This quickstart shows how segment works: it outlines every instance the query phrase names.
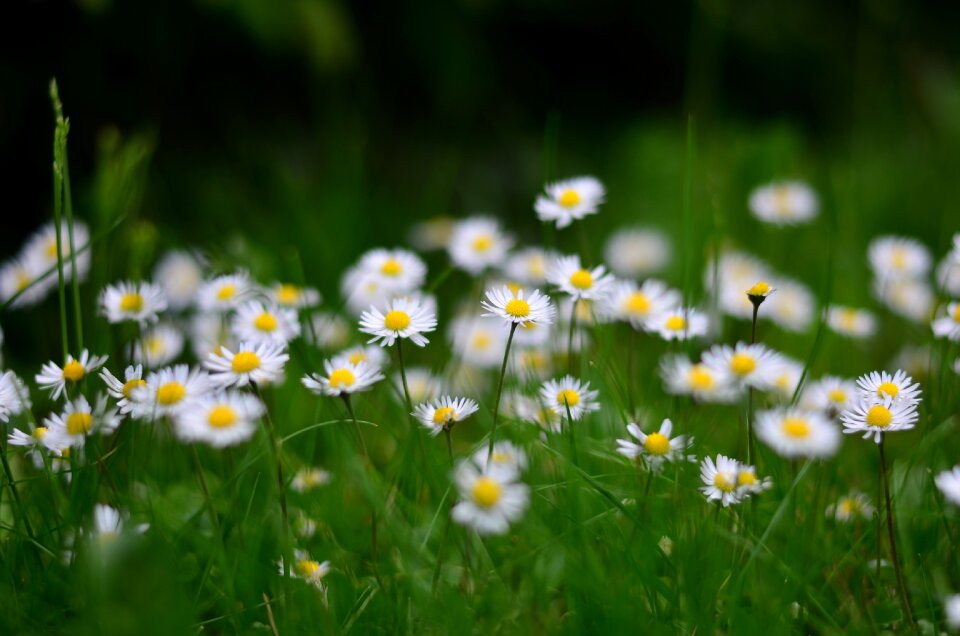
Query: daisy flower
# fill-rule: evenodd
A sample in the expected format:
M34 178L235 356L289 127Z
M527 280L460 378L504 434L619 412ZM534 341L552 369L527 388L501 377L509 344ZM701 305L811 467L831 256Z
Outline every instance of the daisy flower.
M597 213L599 205L604 202L605 188L599 180L591 176L582 176L548 184L545 188L545 194L539 195L535 201L534 208L539 219L544 222L555 222L558 229L566 228L575 220L581 219L588 215Z
M557 256L539 247L527 247L519 250L509 256L503 269L504 273L509 279L518 281L530 285L538 285L546 283L546 275L547 263Z
M937 319L932 322L932 329L935 337L942 338L947 338L953 341L960 341L960 302L950 302L947 308L947 315Z
M643 433L637 424L631 422L627 426L627 432L640 443L624 439L617 439L618 453L632 459L643 458L647 463L651 471L655 473L661 471L665 462L696 461L696 457L684 455L693 442L693 438L682 435L671 437L672 431L672 423L670 419L664 419L658 431L647 434Z
M7 438L8 445L23 448L25 449L25 456L31 459L35 467L39 469L44 467L43 452L48 447L43 443L49 428L43 426L38 426L30 433L14 428ZM63 449L58 447L56 450L50 449L56 454L60 454Z
M882 236L874 239L870 242L868 249L868 260L875 276L880 279L917 278L925 276L930 270L932 263L932 258L928 248L915 239L907 237L891 236Z
M7 261L0 268L0 301L5 303L11 300L15 295L20 294L10 306L14 308L25 308L35 305L44 299L53 287L57 285L57 280L52 275L41 279L45 271L37 260L18 256Z
M132 406L132 416L138 419L156 420L168 415L175 414L189 402L207 393L210 387L210 378L206 373L198 369L191 370L187 365L183 364L164 368L149 374L143 382L129 391L129 402Z
M449 336L453 350L465 364L481 369L496 368L501 362L506 341L507 334L502 325L488 321L480 320L471 316L462 316L454 319L451 323Z
M202 311L215 311L222 312L234 309L251 294L255 291L248 273L244 271L239 271L234 273L219 276L204 282L197 290L197 304Z
M13 371L8 371L0 374L0 421L7 422L11 415L19 415L22 411L31 409L31 403L29 395L29 391L25 383Z
M792 408L758 412L756 419L756 436L783 457L790 458L800 457L825 458L835 455L840 443L840 434L838 428L819 412Z
M513 243L512 239L502 233L498 221L488 217L474 217L458 221L455 225L447 247L451 259L454 265L474 276L478 275L485 269L496 266L502 263Z
M345 300L348 311L354 315L359 315L371 305L379 305L388 301L391 297L390 292L378 275L374 272L365 271L357 265L348 269L342 276L340 286L342 295Z
M488 460L489 456L490 469L499 473L506 475L512 474L514 479L518 478L521 473L526 470L528 463L527 457L523 449L506 440L501 440L494 443L493 454L489 454L489 448L485 444L472 455L472 462L479 468L481 473L487 472Z
M514 344L517 348L540 349L536 352L545 356L545 351L552 344L551 337L555 331L553 325L526 322L520 323L514 335ZM516 362L517 358L511 355L511 360ZM577 347L578 343L573 343Z
M83 447L87 436L97 433L108 434L113 432L119 424L121 419L114 409L108 409L106 396L100 395L97 400L95 406L91 406L85 397L81 395L73 401L67 401L64 412L51 414L43 421L47 431L43 437L46 445L66 447Z
M300 335L300 325L296 310L271 306L257 301L245 302L238 308L232 322L232 331L239 340L254 343L266 342L285 345Z
M595 300L603 297L608 291L615 279L608 274L602 265L589 270L585 269L581 264L580 257L576 255L558 257L547 270L547 280L575 300L580 299Z
M585 413L598 410L600 406L596 399L599 394L597 390L591 390L589 381L584 383L568 375L558 380L547 380L540 389L540 397L545 404L562 418L567 416L568 411L571 419L575 421L580 420Z
M673 355L662 358L660 366L660 373L668 393L676 395L689 395L695 399L706 402L728 403L733 401L739 397L739 392L736 387L732 385L727 374L719 373L702 363L692 363L689 358L681 355Z
M876 319L872 313L866 310L843 306L831 306L828 311L827 318L827 324L834 332L847 337L860 339L872 336L877 329Z
M863 398L855 405L841 412L840 419L844 427L843 434L856 434L863 433L863 438L868 440L871 436L876 443L880 443L883 433L909 429L913 428L918 419L917 408L917 403L909 400L895 400L888 395L882 398Z
M291 486L293 490L299 493L307 492L316 488L327 484L331 481L332 477L331 473L323 469L312 467L306 467L298 470L291 482Z
M703 363L717 374L722 375L733 385L748 387L764 390L775 388L777 376L783 360L780 355L761 344L747 344L739 341L733 348L727 345L715 345L702 354Z
M190 252L182 250L173 250L167 252L158 262L153 271L153 281L162 288L170 308L174 310L184 310L194 301L200 286L203 281L203 274L199 258Z
M118 323L128 321L135 321L142 326L148 323L156 321L159 313L163 312L167 307L167 301L162 288L156 284L142 282L138 283L126 281L113 285L108 285L101 293L99 299L100 313L111 323Z
M819 204L816 194L810 186L800 181L785 180L775 182L759 187L752 192L749 198L749 207L754 216L762 221L776 225L794 225L808 222L817 216L819 209Z
M426 266L420 258L412 252L402 249L388 249L378 248L369 251L361 257L359 264L360 270L374 275L387 291L405 293L420 288L424 283L427 270Z
M637 279L662 270L669 264L671 257L671 245L666 235L656 229L638 228L625 228L614 233L607 241L604 248L604 261L609 264L612 272L618 276L626 278Z
M944 496L946 500L955 505L960 506L960 466L955 466L953 469L941 472L935 478L935 483Z
M742 500L754 494L759 494L772 487L772 480L768 477L761 479L757 476L755 466L738 463L737 482L737 490Z
M716 460L706 456L701 463L700 477L704 485L700 489L708 501L719 501L724 507L741 502L743 494L738 487L738 477L740 470L740 463L723 455L717 455Z
M835 519L836 521L846 523L859 518L868 519L872 517L875 510L866 494L856 491L851 491L848 495L841 497L835 504L831 504L825 509L826 516Z
M654 316L647 320L644 327L647 331L656 332L665 340L669 341L676 340L685 340L706 335L709 323L707 316L695 309L678 307L673 307Z
M274 284L266 290L268 298L276 305L282 308L293 309L305 309L319 305L321 300L321 295L316 289L307 287L302 287L289 283L279 283Z
M853 403L859 398L859 391L855 381L833 376L826 376L808 385L804 388L800 401L801 406L808 410L816 410L833 417Z
M956 297L960 295L960 252L949 254L941 260L936 269L936 283L942 289L945 294ZM0 285L2 285L2 274L0 274Z
M229 390L212 394L208 393L192 400L176 413L174 418L177 436L184 442L203 442L215 448L222 448L239 444L251 438L257 429L257 421L265 414L265 408L259 399L255 396L235 390Z
M474 400L467 398L456 398L445 395L435 402L421 403L416 406L412 414L434 437L442 431L449 430L458 422L467 418L478 410L478 405Z
M533 379L544 380L553 373L553 364L550 355L541 348L531 347L518 347L508 363L512 372L525 379Z
M133 411L134 405L132 393L135 389L146 385L142 375L143 367L139 363L136 367L132 366L126 367L123 382L117 378L106 368L102 369L99 375L106 385L108 394L117 401L117 405L120 413L125 415Z
M905 279L897 279L891 280L875 279L873 287L875 297L893 312L906 319L918 323L926 323L931 319L935 303L935 295L930 285L925 280Z
M920 401L920 396L922 392L918 383L913 383L912 378L900 369L893 374L883 371L879 372L875 371L861 376L857 381L858 386L866 397L881 400L888 397L896 401L905 401L916 403Z
M406 368L407 382L411 400L416 403L429 401L438 398L443 388L442 380L428 369L421 367ZM402 379L398 371L392 377L392 383L401 397L403 393Z
M106 362L109 356L91 356L85 348L78 359L71 355L67 355L66 363L61 367L51 361L43 365L40 373L35 376L35 380L40 388L50 390L52 399L57 400L65 390L67 382L78 383L89 373L96 370Z
M522 324L529 323L545 325L552 324L556 314L556 310L549 297L537 290L530 292L525 296L524 289L518 289L515 293L505 286L501 288L491 288L486 291L486 300L481 301L481 305L486 311L481 317L490 317L501 318L508 324Z
M317 312L312 319L312 328L310 332L311 339L315 338L314 345L326 349L338 349L344 346L350 338L351 327L343 318L335 314L327 312Z
M611 287L610 292L600 303L601 314L609 318L629 323L633 328L638 330L646 328L650 319L666 312L680 305L682 299L679 292L670 288L664 283L655 279L648 279L640 287L633 280L616 280Z
M210 352L218 352L222 346L232 347L236 346L235 339L223 319L222 315L215 313L197 313L192 316L188 325L191 345L194 354L200 361L205 359Z
M799 385L804 369L804 365L798 361L781 354L779 357L777 368L773 375L773 384L771 390L777 394L783 401L791 401Z
M312 373L305 376L301 380L302 384L314 394L338 397L368 390L377 382L385 378L378 368L362 360L354 363L348 357L338 356L330 360L325 360L323 364L325 374Z
M168 323L161 323L149 329L135 344L133 354L134 362L154 368L168 364L177 358L183 350L184 342L184 337L179 329Z
M360 331L374 336L367 342L372 343L379 341L381 346L392 346L398 338L408 338L413 344L423 347L430 341L421 334L434 331L437 325L436 315L416 300L402 297L389 302L382 312L372 305L369 311L363 312L360 318Z
M765 263L751 254L730 250L723 253L717 258L716 267L708 267L705 273L704 286L713 292L717 298L720 309L724 314L743 319L752 319L753 305L743 292L759 280L772 280L772 269Z
M419 222L411 226L407 234L407 238L410 244L420 251L431 251L444 249L449 243L455 224L454 219L444 216L441 216Z
M349 348L341 352L338 357L345 358L352 364L356 365L361 362L366 362L370 367L382 368L388 365L389 361L388 355L382 347L371 345L358 345Z
M234 385L242 387L252 383L259 385L274 384L282 379L284 366L289 359L289 355L285 351L285 345L268 342L256 343L242 342L235 351L221 347L219 353L210 353L203 366L210 371L210 381L215 387L224 388Z
M461 460L454 471L454 480L462 500L451 509L451 517L455 522L472 528L482 535L506 534L511 523L519 518L527 508L529 497L529 487L515 481L516 473L511 468L491 465L487 471L481 472L471 461Z
M944 618L948 627L953 630L960 630L960 594L954 594L945 598L944 603Z
M312 559L308 553L302 550L294 550L295 560L290 570L290 577L300 579L322 591L326 589L322 579L331 571L330 561L319 562ZM278 565L281 576L285 574L285 567L281 559Z
M814 296L807 287L793 280L778 276L774 284L777 292L765 300L764 311L760 313L760 317L768 318L782 328L794 332L804 332L813 322L816 303Z
M21 255L22 259L36 264L40 273L54 270L44 278L51 281L52 287L56 287L58 275L56 271L58 260L58 253L55 223L51 222L37 230L26 242ZM85 224L76 220L73 223L73 235L72 246L76 251L76 261L80 281L85 279L90 268L91 250L87 247L90 241L89 230ZM64 219L61 223L61 243L60 252L62 256L64 277L65 281L72 280L74 259L72 253L69 226Z

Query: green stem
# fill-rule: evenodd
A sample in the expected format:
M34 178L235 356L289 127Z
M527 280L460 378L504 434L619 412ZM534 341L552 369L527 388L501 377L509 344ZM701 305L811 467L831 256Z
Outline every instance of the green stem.
M412 403L408 386L402 350L402 338L397 338L397 354L405 400L408 414L412 414L413 410Z
M489 441L487 463L489 465L493 454L499 411L506 369L508 361L510 348L519 323L513 323L511 326L502 361L498 383L493 416L493 421Z
M284 543L288 543L290 531L288 511L285 490L285 481L280 450L280 446L277 436L269 411L263 399L262 393L258 384L253 383L257 396L264 404L264 417L272 451L276 465L279 501L282 514L284 533ZM285 557L284 562L286 571L289 565L289 559ZM285 577L289 572L285 571Z
M896 544L896 537L893 508L891 498L889 478L887 471L884 449L884 438L882 437L878 446L879 450L886 511L887 527L890 544L891 557L893 562L902 602L908 622L913 632L917 634L917 627L914 622L912 609L903 574Z
M64 207L66 215L69 246L72 271L71 278L72 297L77 347L78 351L83 351L83 338L82 315L79 287L80 281L77 259L76 247L74 241L74 227L72 201L66 143L68 137L64 133L63 142L63 185Z
M573 374L574 368L573 345L578 299L574 297L570 317L570 322L568 336L568 369L571 374Z

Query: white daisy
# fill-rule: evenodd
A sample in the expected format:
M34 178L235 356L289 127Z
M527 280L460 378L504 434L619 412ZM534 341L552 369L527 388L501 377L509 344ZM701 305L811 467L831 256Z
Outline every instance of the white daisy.
M839 447L840 441L839 429L818 411L810 411L794 408L760 411L756 417L756 436L783 457L790 458L799 457L826 458L835 454Z
M474 276L478 275L485 269L502 264L514 241L502 232L497 220L487 217L473 217L456 222L447 247L451 259L454 265Z
M325 374L312 373L305 376L301 379L302 384L309 390L317 395L336 396L347 395L368 390L377 382L385 378L378 368L362 360L355 363L345 356L338 356L330 360L325 360L323 364Z
M549 297L537 290L528 293L525 298L524 289L518 289L515 293L505 286L500 288L491 288L486 291L486 300L481 301L481 306L487 311L481 316L501 318L509 324L513 323L520 324L529 323L547 325L552 324L556 314L556 310Z
M40 373L35 376L35 380L40 388L51 391L51 398L57 400L65 390L67 382L78 383L89 373L96 370L106 362L109 356L91 356L85 348L78 359L71 355L67 354L66 363L61 367L51 361L43 365Z
M118 410L122 414L127 414L133 411L134 405L132 394L135 389L147 385L142 378L143 367L139 363L136 367L130 366L126 367L123 381L119 380L106 367L101 370L99 375L106 385L108 394L117 401Z
M709 323L706 315L695 309L675 306L653 316L646 321L644 327L648 331L655 332L666 341L677 340L685 340L706 335Z
M727 345L715 345L702 355L703 363L718 375L723 375L732 385L750 387L762 390L775 389L777 376L782 364L782 356L760 344L747 344L739 341L733 348Z
M793 280L778 275L773 284L776 288L776 293L766 299L763 311L759 313L759 317L768 318L782 328L794 332L801 332L806 330L813 322L816 306L816 300L807 287Z
M759 494L771 488L773 484L771 479L767 477L760 479L757 475L755 466L738 463L737 482L737 491L741 499L745 499L754 494Z
M947 295L955 297L960 295L960 252L955 253L950 253L941 260L936 270L936 283L943 291ZM2 278L2 274L0 274L0 285L3 285ZM4 298L6 293L4 290Z
M817 216L819 209L819 204L816 194L810 186L805 183L798 181L785 180L771 183L760 187L754 190L749 197L749 206L754 216L762 221L777 225L792 225L808 222Z
M169 323L162 322L146 331L134 345L134 362L145 365L150 368L156 368L168 364L177 358L182 353L184 342L184 336L178 328Z
M249 297L255 290L249 276L246 271L239 271L234 273L218 276L203 283L197 291L197 304L202 311L217 311L222 312L232 310Z
M506 342L507 334L502 325L491 321L481 320L471 316L461 316L453 320L450 325L449 336L453 352L466 364L479 369L489 369L496 368L501 363Z
M21 254L22 259L36 264L40 272L53 271L44 278L44 282L50 280L53 287L57 286L58 274L56 270L58 261L56 227L54 223L50 222L39 229L28 239ZM91 251L89 247L90 237L87 225L74 219L72 247L76 252L76 261L80 281L85 279L90 267ZM69 225L65 219L61 221L61 249L64 277L65 282L73 279L73 261Z
M917 323L926 323L931 319L936 299L932 288L925 280L905 279L875 279L873 287L875 297L897 315Z
M895 401L890 396L886 396L881 399L875 398L863 398L856 404L840 413L840 419L844 427L843 434L856 434L863 433L863 438L868 440L871 436L876 443L880 443L883 433L909 429L913 428L918 419L917 408L917 403L904 400Z
M783 401L791 401L800 382L804 369L804 365L798 361L781 354L779 358L776 370L773 374L773 381L771 390L777 394Z
M258 301L245 302L238 308L232 322L232 331L239 340L254 343L266 342L285 345L300 335L300 324L296 310L268 305Z
M170 308L174 310L182 310L191 305L203 280L203 274L199 257L189 251L181 250L170 250L158 262L153 271L153 281L162 287Z
M379 341L381 346L392 346L397 338L409 338L413 344L423 347L430 341L421 334L434 331L437 325L436 315L428 310L421 302L407 298L397 298L386 305L383 312L372 306L360 316L360 331L374 336L367 342L372 343Z
M935 482L947 501L955 505L960 506L960 466L955 466L953 469L941 472L935 478Z
M840 412L859 399L859 389L854 381L833 376L824 376L818 380L805 386L800 399L800 404L804 409L819 411L831 417L835 417Z
M509 279L517 281L527 285L541 285L546 283L546 275L547 263L557 256L539 247L525 247L513 253L508 258L502 270Z
M5 371L0 376L0 421L7 422L11 415L18 415L32 407L27 386L13 371Z
M215 393L208 393L192 400L182 409L174 417L177 436L184 442L203 442L215 448L223 448L241 443L251 438L257 429L257 421L265 414L265 408L256 396L234 390Z
M852 491L847 495L842 497L834 504L830 504L826 509L826 516L830 517L839 522L846 523L858 519L867 519L872 518L875 510L868 496L863 493L856 491Z
M575 220L581 219L588 215L597 213L599 205L604 202L605 188L599 180L590 176L582 176L548 184L545 188L545 194L539 195L535 201L534 208L540 220L546 222L555 222L558 229L566 228Z
M0 268L0 301L5 303L11 300L15 295L20 294L10 306L14 308L24 308L32 306L43 300L58 283L57 279L51 275L41 279L46 270L37 259L29 259L24 256L19 256L6 261Z
M389 357L382 347L371 345L358 345L349 348L339 353L338 357L347 359L350 363L355 365L361 362L366 362L369 366L381 369L385 367L389 364Z
M299 493L307 492L316 488L327 484L331 481L332 477L331 473L323 469L312 467L306 467L298 470L291 482L291 486L293 490Z
M637 279L662 270L670 263L672 250L670 242L666 235L656 229L639 228L625 228L614 233L606 242L604 250L604 261L609 264L612 272L618 276L626 278Z
M384 289L390 292L406 293L420 288L424 283L427 271L426 266L420 258L412 252L402 249L388 249L378 248L369 251L362 256L359 263L360 270L374 275L382 284Z
M529 491L527 486L515 481L516 473L507 468L492 464L487 471L481 472L471 461L461 460L454 471L454 480L462 500L454 506L451 512L452 519L458 523L472 528L482 535L504 534L508 531L510 523L520 518L528 505Z
M953 630L960 630L960 593L947 596L944 600L944 618L947 626Z
M600 406L596 399L599 394L597 390L591 390L589 382L583 382L569 375L567 375L558 380L547 380L540 389L540 397L545 404L562 418L566 418L569 410L569 417L576 421L581 419L585 413L598 410Z
M712 262L706 269L704 282L706 288L712 291L717 298L719 307L723 313L740 319L752 319L753 305L743 292L759 280L775 280L770 267L764 262L752 255L744 252L730 250L722 253L717 259L715 269Z
M709 402L728 403L737 399L741 392L732 384L728 374L719 373L702 363L693 364L687 356L678 355L664 356L660 364L660 372L667 392L676 395L688 395L700 401Z
M421 367L412 367L406 369L407 382L412 402L416 403L429 401L438 398L443 389L443 381L428 369ZM391 379L399 395L403 395L402 379L398 371Z
M167 307L167 301L162 288L158 285L152 283L123 281L115 285L108 285L101 293L99 299L100 313L111 323L118 323L126 321L135 321L142 326L148 323L156 321L159 313L163 312Z
M872 336L877 328L876 319L872 313L866 310L843 306L831 306L828 311L827 324L833 331L841 335L853 338L866 338Z
M648 279L640 287L633 280L616 280L612 286L609 293L599 304L600 312L604 317L629 323L636 329L645 329L652 318L679 306L682 300L681 294L657 279Z
M872 240L868 248L868 259L875 277L882 279L913 278L919 278L925 276L930 270L932 263L932 258L929 249L914 238L895 236L881 236Z
M331 566L329 561L318 562L312 559L308 553L302 550L294 550L295 559L290 570L290 577L300 579L322 591L327 590L323 580L331 570ZM285 571L285 567L282 560L278 563L280 575L284 575Z
M139 419L158 420L165 416L175 414L193 399L201 397L210 390L210 378L206 373L198 369L191 370L186 364L163 368L149 374L143 382L129 391L129 402L132 406L132 417Z
M540 324L533 322L520 323L514 335L514 345L518 350L523 348L532 349L540 349L539 353L545 355L549 345L557 343L551 342L552 335L556 333L558 326L547 324ZM577 351L579 343L576 338L576 333L574 345ZM516 356L511 356L511 361L516 362L517 360Z
M442 431L452 429L456 423L464 420L477 411L479 407L475 401L468 398L445 396L436 401L418 404L412 414L434 437Z
M418 250L423 251L432 251L447 248L455 223L454 219L444 216L440 216L416 223L409 228L406 239Z
M938 318L932 322L932 329L935 337L942 338L947 338L953 341L960 341L960 302L950 302L947 308L947 312L945 316Z
M640 443L639 444L626 439L617 439L618 453L632 459L643 458L652 472L661 472L665 462L696 461L695 457L684 455L693 442L693 438L682 435L671 437L672 431L672 423L670 419L664 419L658 431L647 434L643 433L637 424L630 422L627 426L627 432Z
M210 353L204 363L204 367L210 371L210 383L216 387L224 388L234 385L242 387L252 383L259 385L275 384L282 379L284 366L289 359L289 355L285 351L284 345L268 342L253 343L241 342L234 352L222 346L219 353Z
M717 455L716 460L706 456L702 461L700 475L704 485L700 489L708 501L719 501L724 507L740 503L743 495L738 488L738 477L740 470L740 463L723 455Z
M83 447L87 436L94 434L108 434L113 432L122 420L113 408L108 408L105 394L98 396L95 406L91 406L82 394L74 400L66 402L65 409L62 413L52 413L44 421L47 432L44 436L44 443L50 447Z
M327 312L317 312L312 319L312 328L309 333L311 339L315 338L314 345L325 349L338 349L344 346L350 338L351 327L343 318L335 314Z
M200 360L206 359L207 355L212 352L217 352L224 346L232 348L237 344L222 315L215 313L197 313L190 318L189 327L189 334L194 355Z
M342 295L345 300L347 309L352 315L359 315L371 305L380 305L388 301L391 297L390 292L377 273L364 270L357 265L346 270L342 276L340 286Z
M482 445L472 456L473 463L480 469L481 473L487 472L488 458L490 469L505 475L513 474L515 480L526 469L528 464L527 456L523 449L506 440L501 440L494 443L492 455L487 445Z
M919 383L914 383L911 377L902 370L898 370L893 374L883 371L879 372L875 371L861 376L857 381L857 385L867 398L881 400L888 397L896 401L905 401L916 403L920 401L921 390Z
M320 294L316 289L307 287L302 287L289 283L281 283L277 282L267 289L267 295L273 303L282 308L301 309L311 308L320 304L321 298Z
M609 290L614 280L612 276L606 273L604 266L598 266L590 270L585 269L581 264L580 257L576 255L559 257L550 264L547 271L547 280L575 300L583 298L589 300L601 299Z

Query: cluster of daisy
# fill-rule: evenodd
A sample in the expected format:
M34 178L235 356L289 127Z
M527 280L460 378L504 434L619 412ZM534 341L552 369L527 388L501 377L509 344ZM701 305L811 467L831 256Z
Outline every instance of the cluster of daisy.
M25 243L19 254L0 265L0 302L6 303L13 299L11 307L24 308L37 304L46 298L58 285L58 254L63 265L64 281L73 280L75 264L79 280L84 280L89 272L91 255L89 230L85 224L76 221L70 226L64 221L59 229L54 223L50 223L37 230Z
M705 457L700 466L700 475L703 485L700 489L708 501L717 501L724 507L740 503L751 496L762 492L772 487L772 480L768 478L759 478L754 466L745 464L718 453L715 460L710 457Z

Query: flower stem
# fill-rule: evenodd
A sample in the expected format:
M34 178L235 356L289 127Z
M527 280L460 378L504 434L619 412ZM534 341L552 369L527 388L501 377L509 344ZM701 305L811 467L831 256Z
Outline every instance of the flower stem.
M454 464L454 456L452 446L452 435L451 431L449 427L445 427L443 431L446 439L446 444L448 452L449 460L452 467Z
M413 409L405 369L402 351L402 338L397 338L397 354L405 400L408 413L412 413Z
M893 508L891 498L889 478L887 471L884 449L884 439L881 435L881 440L878 445L880 456L881 471L885 502L888 535L890 544L891 558L893 562L901 598L907 618L913 632L917 633L917 628L914 622L912 610L906 586L896 545L896 537Z
M354 412L350 399L350 395L346 393L342 393L341 395L347 411L352 421L358 440L358 445L366 463L372 466L371 460L369 454L362 432Z
M290 531L288 511L285 490L285 482L280 451L280 446L270 414L265 402L264 402L261 390L258 384L253 383L257 396L264 404L264 409L266 428L270 439L270 443L277 468L278 493L283 522L284 534L283 542L287 544ZM283 561L287 563L287 558Z
M574 298L571 311L568 338L568 370L572 375L574 371L573 344L576 321L576 315L578 299Z
M518 325L518 323L513 323L511 326L501 366L495 401L492 426L489 440L487 461L488 465L492 457L501 399L503 386L510 348Z

